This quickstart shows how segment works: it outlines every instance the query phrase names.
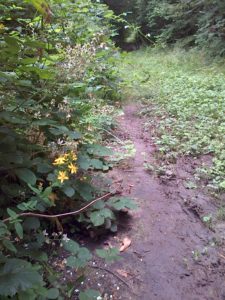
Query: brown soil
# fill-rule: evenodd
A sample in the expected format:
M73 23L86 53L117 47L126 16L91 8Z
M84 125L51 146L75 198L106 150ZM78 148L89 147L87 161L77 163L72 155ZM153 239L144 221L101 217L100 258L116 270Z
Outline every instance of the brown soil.
M167 172L159 178L146 172L143 166L146 160L150 162L154 161L153 155L155 151L155 147L148 133L143 132L142 120L137 115L138 109L137 105L129 104L124 109L124 116L119 118L119 131L120 139L124 136L132 140L136 149L136 154L133 160L129 161L127 167L115 170L112 175L114 179L121 180L121 185L124 193L136 199L140 209L132 214L133 218L128 225L129 229L119 234L119 239L128 236L132 241L131 246L123 253L124 261L114 264L113 268L115 272L119 269L125 271L125 279L132 289L124 287L117 295L118 299L169 300L183 299L188 300L206 300L225 299L225 287L224 283L225 265L225 259L221 248L215 247L218 238L215 233L204 225L200 218L215 210L210 199L197 189L187 189L184 185L185 180L192 178L190 161L182 159L175 164L172 171Z
M225 286L224 282L225 268L225 251L221 235L211 228L211 223L208 227L202 221L202 217L216 211L211 199L198 188L191 189L185 186L186 181L193 180L192 168L197 162L186 158L182 158L172 165L167 165L167 170L163 173L157 175L153 172L148 172L143 166L145 162L156 163L155 158L156 147L149 133L143 130L144 120L138 117L139 106L132 104L124 106L124 115L118 118L119 125L116 134L122 141L128 139L132 141L136 150L135 158L126 159L115 168L110 174L114 182L119 183L122 194L135 199L139 207L137 211L121 214L118 233L107 238L107 242L110 245L118 247L121 240L125 237L129 237L132 241L131 246L122 255L124 260L108 265L104 265L99 269L90 269L90 278L96 278L87 286L100 290L105 300L109 299L120 300L136 299L147 300L210 300L225 299ZM104 247L105 240L100 244ZM100 262L94 261L95 266Z

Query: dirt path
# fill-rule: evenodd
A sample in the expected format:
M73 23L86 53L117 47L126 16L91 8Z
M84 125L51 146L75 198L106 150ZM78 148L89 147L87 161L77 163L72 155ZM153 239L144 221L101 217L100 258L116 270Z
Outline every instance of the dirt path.
M135 159L128 161L128 166L119 168L112 173L113 178L121 181L123 193L136 199L140 209L132 214L133 218L128 224L129 230L119 234L121 238L128 235L132 240L132 246L123 253L124 259L122 263L115 263L114 270L119 268L126 271L128 275L126 279L136 294L132 294L130 290L124 288L118 299L165 300L205 300L225 299L224 270L224 260L220 258L213 242L215 238L214 233L201 222L196 207L191 206L183 207L183 200L194 198L207 201L198 191L187 191L182 184L181 175L186 176L185 166L176 166L173 179L168 179L166 183L159 180L156 176L148 174L143 166L145 160L152 161L155 147L151 137L143 132L142 120L137 116L138 106L131 104L124 107L124 115L119 118L119 136L129 138L134 144L136 151ZM124 225L122 220L121 225Z

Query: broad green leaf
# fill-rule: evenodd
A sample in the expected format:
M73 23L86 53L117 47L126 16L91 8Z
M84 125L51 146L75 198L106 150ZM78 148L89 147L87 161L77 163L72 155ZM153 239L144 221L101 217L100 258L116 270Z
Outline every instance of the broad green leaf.
M87 148L87 152L92 155L101 156L109 156L113 155L113 151L110 149L106 147L100 145L94 144L92 145L88 145Z
M93 199L93 193L95 192L95 188L88 183L81 181L79 182L77 182L74 184L77 192L81 195L84 200L89 201Z
M15 213L12 209L8 208L7 207L7 212L12 219L16 219L18 217L17 213Z
M37 172L44 174L51 172L53 168L51 165L44 163L41 163L37 164Z
M5 248L12 252L16 253L17 251L17 250L13 244L10 240L4 239L2 242Z
M17 234L20 239L23 239L23 229L22 225L18 222L14 224L15 228Z
M12 124L25 125L28 123L28 120L18 114L12 113L13 112L4 111L2 112L0 112L0 118L4 119L7 122Z
M17 256L20 257L29 257L30 259L39 261L46 262L48 261L48 257L46 252L40 250L19 248L17 252ZM32 246L34 247L34 243Z
M70 241L63 241L63 245L65 250L69 251L70 253L77 254L79 250L80 247L78 243L72 240L68 240Z
M10 296L10 297L14 296L17 292L21 291L25 291L29 289L43 285L42 276L33 268L31 264L24 260L13 258L8 259L4 266L0 270L1 275L0 286L0 295L3 296Z
M95 227L103 225L105 221L105 217L101 215L102 214L98 211L95 211L90 214L90 219L94 226L97 226Z
M131 198L127 197L111 197L107 202L108 205L113 208L117 210L120 210L125 208L130 209L137 209L137 205L136 204Z
M91 253L90 252L87 248L83 247L80 247L78 254L78 258L83 260L86 261L90 260L92 257Z
M68 186L64 186L63 189L62 189L66 196L71 197L75 194L75 191L72 187Z
M82 290L79 295L79 300L93 300L98 298L96 297L102 296L99 294L101 293L97 291L92 289L89 289L83 292Z
M7 43L8 47L7 51L8 49L11 53L15 54L13 53L18 53L20 49L20 45L19 44L18 39L14 38L16 37L8 36L5 36L4 38L6 43Z
M97 249L96 252L97 255L102 258L109 262L119 260L121 259L121 256L119 256L119 252L120 253L118 249L116 248L111 248L107 249Z
M96 211L91 212L90 217L90 219L94 226L100 226L104 224L105 223L105 219L107 218L114 219L114 216L111 210L107 208L103 208L103 209Z
M59 294L59 290L56 288L52 288L48 290L47 295L46 295L48 299L58 299Z
M34 185L36 184L36 181L37 179L34 173L30 170L26 168L21 168L19 169L15 169L14 171L15 173L19 178L20 179L27 183L27 184Z
M43 119L33 121L32 124L36 126L46 126L55 125L58 123L54 120L49 119L41 118Z
M67 134L69 138L70 137L72 139L77 140L81 138L82 136L79 132L71 131L70 130Z

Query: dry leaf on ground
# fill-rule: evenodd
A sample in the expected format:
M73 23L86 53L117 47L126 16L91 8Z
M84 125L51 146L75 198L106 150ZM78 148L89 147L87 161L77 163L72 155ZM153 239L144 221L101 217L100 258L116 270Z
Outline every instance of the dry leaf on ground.
M122 269L118 269L116 270L118 274L122 276L127 278L129 274L129 273Z
M121 251L119 252L122 252L126 250L131 244L131 239L130 239L127 237L125 237L122 242L122 245L119 250Z

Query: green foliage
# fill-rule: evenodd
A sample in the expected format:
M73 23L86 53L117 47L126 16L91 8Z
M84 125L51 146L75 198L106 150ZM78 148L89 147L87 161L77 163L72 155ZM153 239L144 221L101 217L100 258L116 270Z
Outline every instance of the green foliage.
M80 292L79 296L79 300L90 300L97 299L98 296L99 298L100 294L99 292L92 289L88 289L90 290L86 290L85 292Z
M85 225L87 229L91 228L100 227L111 230L112 232L116 232L117 230L116 216L114 212L115 211L120 211L124 209L136 209L137 207L133 200L127 197L112 197L106 202L100 201L97 203L87 212L80 214L78 221Z
M139 39L144 35L150 37L150 41L162 45L169 43L178 43L184 46L191 46L196 45L202 49L207 49L210 54L217 55L225 55L225 43L224 39L225 31L225 2L222 0L196 0L188 1L166 0L125 0L121 5L121 1L114 1L106 0L115 11L116 13L120 14L124 12L129 12L125 19L129 22L135 24L136 28L140 28L138 35L135 35L135 31L131 31L130 37L133 38L132 43L135 39ZM149 41L145 37L144 42ZM126 32L126 27L123 31Z
M112 166L105 161L105 157L111 155L111 151L99 145L101 128L105 126L108 111L114 114L113 99L118 99L115 62L118 53L110 38L115 32L111 22L114 18L113 12L104 5L90 0L65 1L54 1L36 0L22 1L9 0L0 2L0 100L0 215L3 221L0 225L0 299L62 299L62 292L66 287L59 284L61 278L55 275L47 263L53 247L63 245L71 254L67 259L67 267L82 269L91 258L89 250L66 238L59 235L50 238L44 229L48 229L51 234L51 229L47 222L40 221L36 216L28 216L31 212L49 215L78 210L102 192L91 184L94 171L106 171ZM77 218L84 226L91 223L93 227L105 225L110 220L116 221L112 209L104 206L95 206L86 212L84 221L80 220L81 216L64 219L63 226L70 220L72 224ZM88 299L94 295L88 292L81 294L80 299ZM62 225L57 218L54 224L62 231Z
M173 51L163 51L156 48L151 50L137 52L131 54L124 59L124 68L121 70L123 78L127 80L124 84L129 96L135 98L140 97L146 105L142 112L149 119L146 123L146 127L155 128L155 141L158 146L158 150L168 158L180 155L191 155L195 157L203 155L207 155L212 157L212 166L202 166L206 171L209 186L216 188L218 192L223 189L225 167L224 162L225 157L223 137L225 129L225 113L224 74L223 67L215 62L210 64L206 61L202 52L192 51L187 52L177 49ZM189 188L194 188L193 184L189 183ZM157 127L154 126L157 121Z
M120 260L121 258L121 256L119 256L119 250L116 248L109 248L107 249L98 249L96 250L96 254L101 258L105 259L106 261L111 262L116 260Z

